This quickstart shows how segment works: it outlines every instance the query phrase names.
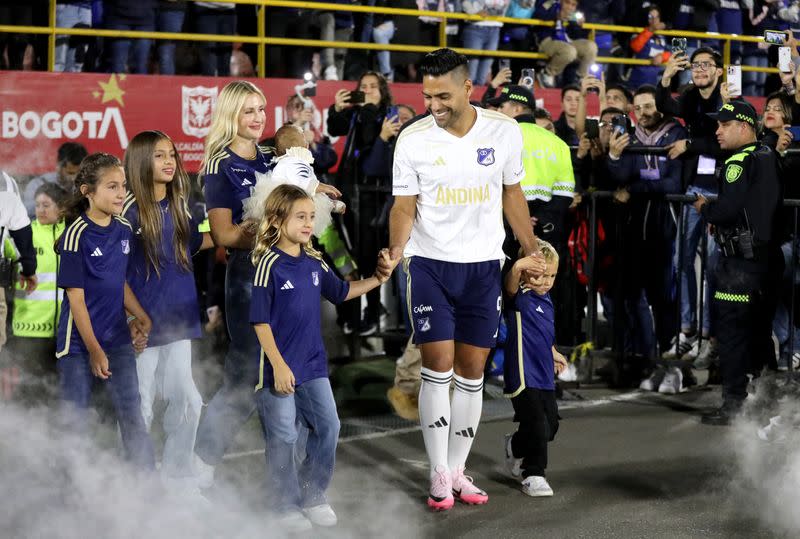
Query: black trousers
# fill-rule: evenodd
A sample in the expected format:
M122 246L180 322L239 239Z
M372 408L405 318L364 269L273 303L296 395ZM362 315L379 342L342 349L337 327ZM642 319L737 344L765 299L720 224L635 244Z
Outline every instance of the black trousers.
M715 310L717 323L716 327L724 401L741 402L747 395L748 374L758 376L764 367L777 368L771 333L777 303L782 263L776 253L769 253L769 261L760 264L735 257L722 257L716 269L717 292L714 297L712 306Z
M522 477L537 476L544 476L548 461L547 444L554 439L559 427L559 419L555 391L542 390L531 388L526 388L518 395L511 399L515 412L514 421L519 422L519 428L512 438L511 444L514 457L523 459L522 464Z

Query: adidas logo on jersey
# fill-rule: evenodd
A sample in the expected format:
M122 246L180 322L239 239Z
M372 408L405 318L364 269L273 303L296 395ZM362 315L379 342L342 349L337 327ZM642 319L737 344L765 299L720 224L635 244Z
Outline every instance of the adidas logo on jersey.
M281 290L288 290L293 289L295 288L291 282L287 280L281 288Z
M446 166L446 164L444 160L440 155L434 162L433 165L436 166Z
M544 314L544 312L541 306L537 306L536 311L537 312L543 314Z
M95 257L103 256L103 254L99 247L97 247L91 254L90 256Z
M252 182L247 179L244 179L241 184L242 186L246 186L253 185Z

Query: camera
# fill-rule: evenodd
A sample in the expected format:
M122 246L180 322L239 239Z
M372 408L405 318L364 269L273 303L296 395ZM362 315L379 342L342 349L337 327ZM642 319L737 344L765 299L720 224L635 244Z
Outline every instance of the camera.
M297 95L303 103L305 109L314 109L312 101L308 98L316 96L316 91L317 87L316 83L313 79L313 75L310 73L305 73L304 78L305 82L295 86L295 91Z
M784 45L788 37L787 33L783 31L773 30L764 30L764 38L765 42L771 45L776 45L780 46Z
M630 128L630 121L627 116L618 114L612 118L612 132L622 135L628 132Z
M348 98L346 102L352 104L360 104L365 103L365 94L363 91L355 90L350 92Z
M672 54L676 55L681 54L685 54L687 47L687 38L673 38L671 41L671 50Z
M599 124L598 120L594 119L585 119L585 132L588 139L593 140L599 138Z

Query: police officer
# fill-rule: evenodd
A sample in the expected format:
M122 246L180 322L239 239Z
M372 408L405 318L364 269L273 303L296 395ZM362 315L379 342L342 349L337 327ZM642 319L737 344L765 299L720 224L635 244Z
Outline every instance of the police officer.
M708 113L718 124L716 135L722 149L734 152L721 167L718 181L720 188L718 199L712 203L700 194L693 206L715 229L715 238L723 254L716 270L717 291L713 294L723 390L723 405L718 409L702 417L703 424L728 425L740 408L747 395L748 373L757 376L765 365L775 366L774 350L771 339L771 325L774 315L776 296L774 284L783 266L777 239L776 219L781 199L781 191L775 152L756 140L756 111L745 100L735 100L725 105L716 113Z

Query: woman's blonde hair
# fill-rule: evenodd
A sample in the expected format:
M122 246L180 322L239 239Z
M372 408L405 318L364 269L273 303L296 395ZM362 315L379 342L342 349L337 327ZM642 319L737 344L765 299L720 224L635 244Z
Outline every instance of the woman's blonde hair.
M201 175L205 172L205 168L208 164L211 158L233 142L238 132L238 118L244 106L245 100L252 94L259 95L266 105L266 99L262 91L249 81L233 81L225 86L218 96L212 116L211 123L205 142L205 149L203 161L201 165Z
M306 199L314 201L304 190L294 185L282 184L275 188L269 195L264 204L264 217L260 225L255 241L255 246L251 255L251 260L254 265L258 264L261 259L281 238L281 229L286 220L290 215L295 202ZM306 243L301 245L308 255L321 260L321 255L310 243Z
M189 178L173 141L163 132L153 130L141 132L132 138L125 153L123 162L128 185L136 200L147 268L146 275L150 274L151 265L159 277L161 265L159 256L162 251L162 238L163 216L158 202L155 198L154 173L154 154L157 143L162 140L167 140L175 154L175 171L173 179L166 187L167 198L174 227L174 235L172 239L175 260L182 269L189 272L192 268L187 249L191 235L190 230L190 214L187 202L190 193Z

